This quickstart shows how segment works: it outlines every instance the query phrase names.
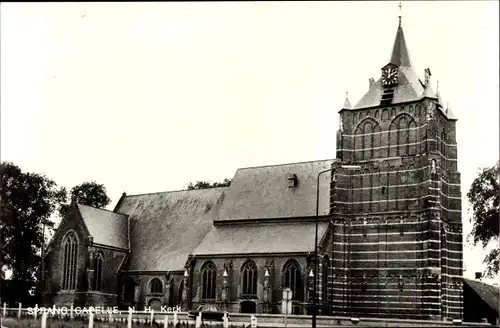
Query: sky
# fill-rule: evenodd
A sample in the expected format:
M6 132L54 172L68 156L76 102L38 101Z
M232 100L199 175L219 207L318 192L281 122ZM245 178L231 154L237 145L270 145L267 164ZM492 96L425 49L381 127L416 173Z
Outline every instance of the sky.
M462 180L464 236L471 230L466 194L479 168L493 165L499 159L499 59L499 10L497 1L405 1L400 12L397 2L197 2L107 3L2 3L0 7L1 23L1 160L13 162L25 171L42 173L68 189L85 181L93 180L105 185L114 206L123 192L134 194L184 189L188 183L200 180L218 181L232 177L237 168L334 158L338 115L348 91L350 102L355 104L368 89L370 76L379 79L381 67L388 63L400 15L412 63L422 80L425 68L431 68L434 91L439 80L439 91L457 117L458 166ZM475 271L483 271L481 246L473 248L466 244L464 248L465 276L473 277Z

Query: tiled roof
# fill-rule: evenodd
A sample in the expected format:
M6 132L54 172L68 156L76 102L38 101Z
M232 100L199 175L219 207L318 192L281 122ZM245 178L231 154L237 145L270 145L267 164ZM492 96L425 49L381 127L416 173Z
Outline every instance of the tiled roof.
M411 67L400 66L398 69L398 74L399 78L397 87L395 89L392 103L394 104L418 100L422 98L424 90L419 80L417 75ZM383 89L380 77L376 82L354 107L356 109L378 106L380 105Z
M464 278L464 282L470 286L478 295L482 299L495 311L496 311L497 315L500 314L500 287L491 285L478 281Z
M127 216L106 210L80 204L77 204L78 209L90 234L93 238L94 243L125 249L128 249L128 221Z
M315 216L316 208L316 199L317 177L319 172L330 168L334 160L322 160L318 161L238 169L228 189L226 198L216 219L220 221L299 217ZM319 208L319 215L327 215L329 210L329 199L330 173L321 174ZM298 182L295 187L289 187L287 177L294 174Z
M227 191L227 187L197 190L179 191L127 196L123 197L114 211L130 216L131 253L128 263L123 269L127 270L164 271L182 270L189 254L193 251L207 233L211 230L214 217L217 213Z
M193 253L195 255L236 254L265 253L281 253L304 252L310 252L314 251L315 234L315 222L310 222L306 223L279 223L235 225L214 226ZM328 223L321 222L318 226L318 242L328 228Z

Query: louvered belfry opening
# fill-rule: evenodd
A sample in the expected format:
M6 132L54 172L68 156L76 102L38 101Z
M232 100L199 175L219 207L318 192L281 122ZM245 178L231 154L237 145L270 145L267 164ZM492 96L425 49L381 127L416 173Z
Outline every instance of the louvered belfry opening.
M388 88L384 88L382 96L380 105L387 105L391 104L393 99L395 88L396 87L386 87Z

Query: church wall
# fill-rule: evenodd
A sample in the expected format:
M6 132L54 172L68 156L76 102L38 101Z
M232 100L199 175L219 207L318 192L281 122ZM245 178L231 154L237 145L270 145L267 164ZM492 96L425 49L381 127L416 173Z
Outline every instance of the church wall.
M332 186L331 207L335 222L334 237L331 245L333 253L330 290L335 310L345 314L360 313L417 318L435 318L442 314L449 317L461 317L459 281L462 274L462 245L460 175L456 170L456 155L455 122L448 120L438 111L435 120L427 121L427 100L418 102L381 108L342 111L341 156L342 164L359 165L359 169L336 168L336 181ZM431 160L436 159L435 175Z
M100 290L89 290L87 294L87 304L94 306L101 306L110 307L118 305L118 290L119 288L116 273L126 253L125 251L114 250L103 247L96 247L96 251L101 252L103 256L102 277L101 286ZM94 271L94 279L96 274Z
M55 234L51 242L49 250L47 254L47 259L46 263L50 264L48 269L45 274L46 280L45 290L47 294L43 298L44 305L69 306L73 303L77 306L84 306L85 302L85 298L83 293L87 288L86 270L88 261L88 253L87 248L89 244L88 237L88 233L84 227L78 213L74 208L70 208L70 211L62 221ZM77 272L77 286L76 291L61 291L63 263L63 252L61 242L68 231L74 231L78 237Z
M140 273L129 273L125 272L120 275L119 284L119 305L123 310L133 306L138 310L144 310L147 306L155 310L160 310L161 306L170 307L179 305L185 310L183 306L180 293L182 292L180 289L182 279L183 279L182 273L176 273L158 272L150 273L146 272ZM128 302L124 300L124 288L123 286L125 278L132 278L135 282L135 294L134 301ZM162 290L158 293L153 293L151 289L151 283L153 279L157 279L161 282Z
M284 255L280 256L265 257L253 256L222 258L197 258L192 271L194 279L190 282L192 287L191 295L193 308L203 304L209 304L201 299L201 268L207 261L211 261L215 265L217 270L216 283L217 289L215 302L212 303L220 308L224 308L231 312L240 312L240 302L247 300L251 300L256 302L256 309L258 314L267 311L276 312L280 312L283 283L282 271L285 265L290 259L295 259L300 266L302 273L304 290L303 291L304 297L306 297L307 277L307 262L305 256L290 256ZM257 281L257 298L246 297L242 295L242 274L241 269L248 259L255 262L258 276ZM264 275L266 264L270 270L269 284L270 288L269 297L272 307L266 309L264 305L264 285L265 277ZM229 298L226 305L222 300L223 275L225 265L228 269L228 275L227 280L229 288Z

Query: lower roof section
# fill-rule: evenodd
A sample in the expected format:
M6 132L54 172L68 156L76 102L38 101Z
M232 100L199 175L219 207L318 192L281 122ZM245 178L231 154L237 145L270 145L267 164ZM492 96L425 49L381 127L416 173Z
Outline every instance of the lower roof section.
M198 246L193 253L196 256L211 255L234 254L285 253L314 252L315 234L316 222L298 222L296 223L276 223L241 225L234 225L216 226L209 232ZM322 222L318 224L318 243L326 232L329 226L329 222Z

